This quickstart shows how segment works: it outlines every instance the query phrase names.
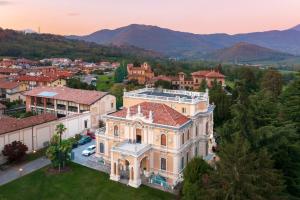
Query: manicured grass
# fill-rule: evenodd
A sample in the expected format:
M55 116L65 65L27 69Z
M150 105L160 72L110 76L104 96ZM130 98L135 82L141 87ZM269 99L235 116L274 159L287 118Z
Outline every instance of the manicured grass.
M52 199L59 200L74 199L90 199L94 200L98 199L111 200L117 199L118 200L132 199L136 200L143 199L143 200L172 199L176 198L171 194L167 193L144 186L137 189L116 182L110 181L108 175L73 163L69 165L72 169L72 171L63 174L55 175L50 175L46 172L46 168L41 169L14 181L0 187L0 200L5 199L9 200L20 199L24 200L29 199L39 199L43 200Z
M97 90L102 91L107 91L113 86L114 82L114 77L110 74L108 75L99 75L97 81L97 86L96 84Z

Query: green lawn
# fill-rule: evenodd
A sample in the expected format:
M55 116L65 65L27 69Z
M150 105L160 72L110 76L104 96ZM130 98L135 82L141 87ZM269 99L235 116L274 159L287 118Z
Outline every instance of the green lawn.
M0 199L2 200L6 199L9 200L20 199L24 200L29 199L31 200L36 199L44 200L51 199L59 200L74 199L90 199L94 200L99 199L111 200L118 199L132 199L136 200L143 199L143 200L172 199L176 198L171 194L167 193L144 186L142 186L138 189L133 188L117 182L110 181L108 175L73 163L70 163L72 171L63 174L55 175L50 175L45 172L46 168L41 169L14 181L0 187Z
M107 74L109 75L99 75L97 81L97 90L102 91L107 91L113 86L114 82L114 78L112 74Z

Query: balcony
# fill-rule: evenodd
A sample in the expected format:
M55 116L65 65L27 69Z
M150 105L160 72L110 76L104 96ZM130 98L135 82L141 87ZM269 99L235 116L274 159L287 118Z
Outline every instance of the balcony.
M50 103L47 103L46 107L52 109L54 109L54 104Z
M72 112L76 112L77 114L78 111L78 107L70 106L68 106L68 111Z
M62 110L66 110L66 105L61 104L57 104L57 109Z
M151 145L150 144L146 144L134 143L126 140L122 142L113 147L112 146L112 151L115 152L121 153L123 155L128 155L136 157L138 157L146 152L151 149Z

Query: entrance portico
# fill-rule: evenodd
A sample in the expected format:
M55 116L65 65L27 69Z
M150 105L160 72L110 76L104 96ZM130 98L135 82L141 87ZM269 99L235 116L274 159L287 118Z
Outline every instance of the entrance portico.
M128 185L136 188L141 185L141 172L148 176L150 167L147 160L149 157L149 151L151 147L150 145L137 143L130 143L129 141L125 141L112 148L111 153L111 168L110 179L118 182L121 178L128 179Z

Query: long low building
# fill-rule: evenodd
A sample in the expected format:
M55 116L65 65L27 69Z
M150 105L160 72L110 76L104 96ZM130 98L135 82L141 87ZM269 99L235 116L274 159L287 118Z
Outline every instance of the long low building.
M116 111L116 98L108 93L107 92L103 92L86 90L74 89L66 87L39 87L25 93L26 99L26 110L35 112L40 113L52 113L59 117L63 117L75 114L83 113L89 111L91 112L92 123L92 127L97 127L101 118L101 115L107 114Z
M14 141L20 141L25 144L28 148L28 152L32 152L39 149L46 147L48 145L51 138L55 132L56 125L62 123L67 128L61 137L66 138L74 137L76 134L81 133L85 130L91 128L91 116L89 112L87 113L74 115L63 118L58 119L55 115L49 113L28 117L23 119L19 119L5 116L1 116L0 121L0 163L5 162L5 158L1 153L5 145L13 142Z

